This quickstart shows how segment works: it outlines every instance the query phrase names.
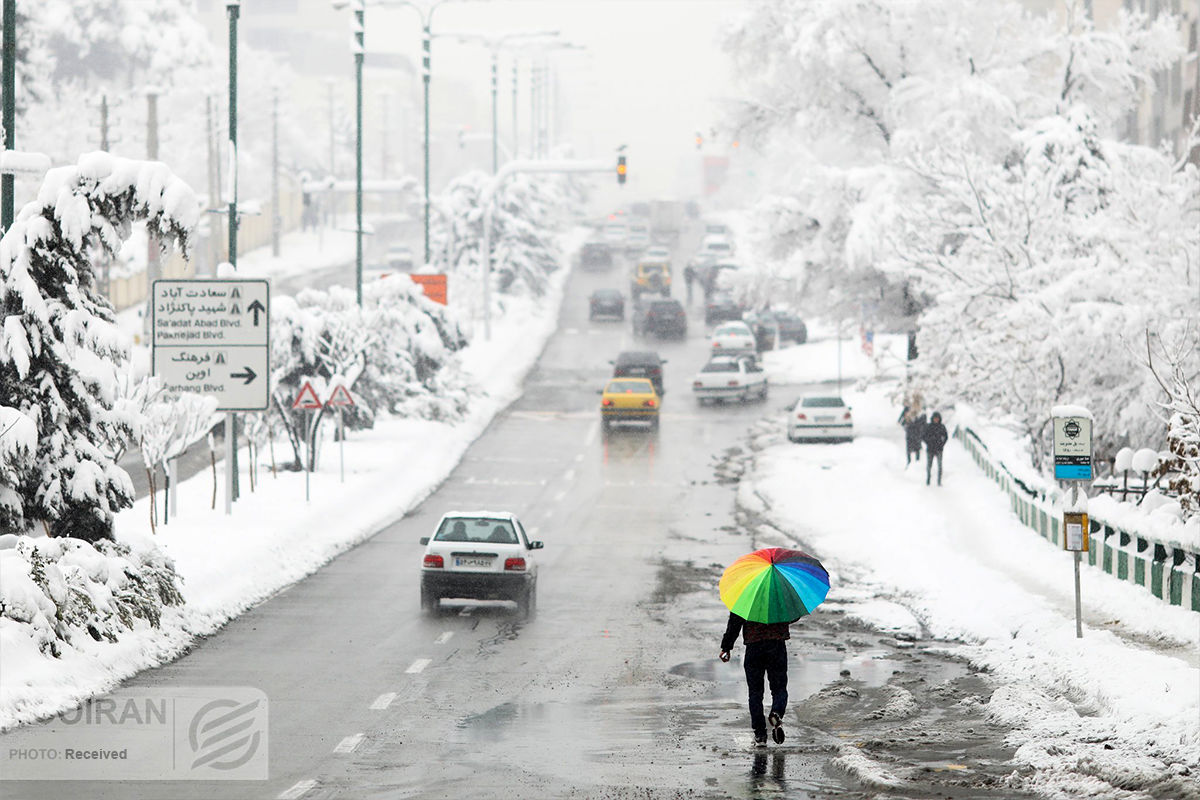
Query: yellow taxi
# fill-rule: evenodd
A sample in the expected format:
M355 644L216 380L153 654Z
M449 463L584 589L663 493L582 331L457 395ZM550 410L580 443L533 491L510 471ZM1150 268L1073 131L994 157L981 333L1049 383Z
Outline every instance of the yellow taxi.
M650 292L658 293L665 297L669 297L671 288L671 269L668 260L639 260L634 268L631 278L631 294L635 300L643 293Z
M613 378L601 392L601 416L603 428L607 431L617 422L648 422L652 430L658 428L661 399L650 380L646 378Z

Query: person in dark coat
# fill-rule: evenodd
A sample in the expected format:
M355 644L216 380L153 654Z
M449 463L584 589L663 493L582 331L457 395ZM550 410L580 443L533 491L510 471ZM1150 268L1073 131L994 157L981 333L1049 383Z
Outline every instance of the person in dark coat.
M747 620L731 612L721 644L719 657L722 662L728 662L731 656L730 652L741 632L745 645L744 669L748 686L748 701L755 746L765 746L767 738L767 724L772 725L772 739L781 744L785 738L782 723L788 697L787 688L787 659L786 640L790 638L789 623L759 623ZM772 701L769 716L764 716L763 705L764 691L764 676L769 683Z
M684 275L686 287L686 302L691 305L693 297L693 285L696 280L696 272L692 265L688 264L684 270Z
M942 422L942 418L939 412L934 412L925 427L923 437L926 446L927 466L927 485L930 485L933 458L937 458L937 483L941 486L943 450L948 438L947 430Z
M900 416L899 421L905 430L906 450L906 467L914 460L919 461L925 428L927 424L925 414L914 407L906 406Z

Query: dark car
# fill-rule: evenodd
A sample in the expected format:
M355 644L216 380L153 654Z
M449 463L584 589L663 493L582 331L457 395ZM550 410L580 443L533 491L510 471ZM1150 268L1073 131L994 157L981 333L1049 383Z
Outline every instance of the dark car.
M778 325L773 314L769 311L746 312L742 318L751 329L755 338L756 351L760 353L776 349Z
M667 298L639 302L634 308L633 325L635 334L647 335L652 333L661 338L670 337L685 338L687 334L687 318L685 310L678 300Z
M718 292L711 295L705 305L705 323L709 325L716 324L721 322L742 319L742 309L728 292Z
M596 289L589 297L589 320L594 320L599 317L609 317L624 321L625 315L625 299L621 292L615 289Z
M587 242L580 251L580 265L583 269L593 271L603 271L611 268L614 262L610 246L603 242Z
M791 312L785 311L773 311L773 315L779 327L779 336L781 340L791 340L798 344L804 344L807 340L807 327L801 318Z
M609 362L614 365L613 378L648 378L660 396L664 393L663 382L663 364L667 363L654 351L624 351L619 354L615 361Z

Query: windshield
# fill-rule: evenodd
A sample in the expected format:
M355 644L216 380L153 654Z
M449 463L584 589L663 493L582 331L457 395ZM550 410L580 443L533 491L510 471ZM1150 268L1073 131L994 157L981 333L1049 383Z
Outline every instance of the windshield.
M647 380L624 380L610 382L604 392L611 394L648 394L653 392L653 385Z
M807 397L802 400L802 407L829 408L843 407L844 403L842 399L838 397Z
M518 544L517 534L510 520L487 518L445 518L439 528L434 538L437 541L506 544Z

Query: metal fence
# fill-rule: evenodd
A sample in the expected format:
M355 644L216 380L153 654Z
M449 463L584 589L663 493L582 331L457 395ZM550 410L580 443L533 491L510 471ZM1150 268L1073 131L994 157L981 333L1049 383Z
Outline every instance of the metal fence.
M1197 553L1175 545L1156 541L1127 531L1089 514L1090 530L1090 548L1085 555L1086 563L1118 578L1143 587L1155 596L1173 605L1200 612L1200 558ZM1011 474L1000 460L991 455L986 445L973 430L959 426L953 436L960 441L979 467L1008 495L1012 508L1022 523L1056 545L1062 546L1061 513L1041 492L1035 491Z

